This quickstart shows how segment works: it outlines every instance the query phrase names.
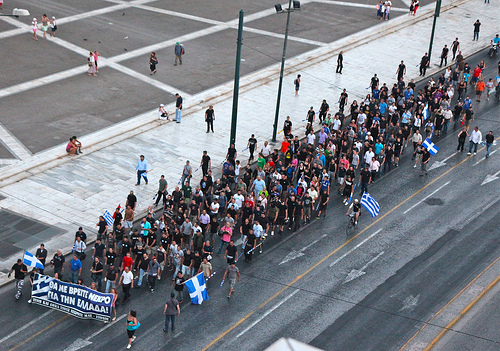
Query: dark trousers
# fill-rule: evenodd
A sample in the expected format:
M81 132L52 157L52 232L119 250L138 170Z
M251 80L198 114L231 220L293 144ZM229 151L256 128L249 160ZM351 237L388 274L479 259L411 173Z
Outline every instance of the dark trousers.
M459 139L459 143L457 149L457 151L464 151L464 147L465 139L461 140L463 139Z
M446 67L447 64L447 57L441 57L440 67L441 67L443 63L443 59Z
M143 174L147 172L146 170L138 170L137 173L137 184L140 184L141 178ZM147 176L144 176L144 178L147 185L148 183L148 181Z
M166 201L167 192L165 191L166 192L160 191L158 191L157 198L155 204L155 205L159 205L157 204L159 203L161 198L163 197L163 205L165 205Z
M249 160L253 160L254 158L255 147L249 147L249 149L250 155Z
M425 76L427 67L426 66L422 66L421 64L420 69L420 74L421 76Z
M326 111L324 112L320 111L319 114L319 118L320 122L323 122L326 118Z
M150 287L150 289L155 289L156 279L157 281L157 276L155 275L148 275L148 283Z
M207 133L211 130L213 132L214 132L213 125L213 120L208 120L206 121L207 127Z
M361 196L364 192L368 192L368 183L362 182L360 184L360 192Z
M131 294L130 295L131 284L123 284L122 287L124 295L123 303L124 303L130 298Z
M474 34L473 41L476 40L480 39L479 38L479 32L474 31Z
M169 327L170 321L171 323L171 330L174 331L175 331L175 319L176 315L165 315L165 331L167 331L168 333Z
M337 65L336 73L342 73L343 65L342 63L341 63Z
M245 258L247 261L251 261L253 256L253 250L252 252L248 252L251 251L253 248L253 246L247 244L244 249L245 257Z

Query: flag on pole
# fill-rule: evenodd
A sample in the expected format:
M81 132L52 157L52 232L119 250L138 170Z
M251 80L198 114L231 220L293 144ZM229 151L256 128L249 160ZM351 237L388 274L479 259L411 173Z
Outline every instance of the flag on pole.
M424 121L428 119L429 117L429 112L428 103L426 103L426 104L423 111L423 117Z
M39 269L43 269L45 268L44 266L34 255L27 251L24 252L23 263L26 265L30 267L34 267Z
M376 200L368 193L364 192L361 199L361 203L370 214L373 218L374 217L378 216L380 209L380 207Z
M426 138L423 143L422 146L426 148L430 153L430 154L434 156L439 150L439 148L428 138Z
M103 217L105 220L108 226L112 226L114 221L113 220L113 216L106 210L103 215Z
M210 300L206 289L205 280L203 273L199 273L199 274L192 278L188 280L184 283L190 295L192 304L201 304L205 300Z

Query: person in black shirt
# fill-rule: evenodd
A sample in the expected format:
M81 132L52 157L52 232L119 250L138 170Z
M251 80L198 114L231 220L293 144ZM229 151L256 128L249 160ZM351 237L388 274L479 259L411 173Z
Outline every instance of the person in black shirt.
M113 215L114 220L113 223L113 231L115 231L117 227L118 224L122 224L121 223L123 219L123 216L120 211L120 209L119 207L115 209L115 213Z
M326 116L329 110L329 106L325 99L324 99L322 103L320 108L319 115L320 125L326 118Z
M397 72L396 72L398 76L397 75L397 80L398 82L403 78L406 73L406 66L404 65L404 61L401 61L400 65L398 67Z
M253 255L253 250L255 249L256 241L256 237L253 231L253 229L250 229L248 234L246 237L244 251L245 257L245 261L249 263L252 259Z
M348 101L348 95L345 88L342 92L340 95L339 102L339 109L340 111L344 111L344 108Z
M291 230L293 229L293 225L295 216L295 208L297 204L297 203L296 199L294 195L291 195L287 202L288 222L288 229Z
M104 267L100 261L99 257L95 257L92 266L90 270L91 274L91 278L92 282L96 283L98 291L101 291L102 285L102 279L103 271Z
M283 128L283 132L285 136L289 135L291 133L292 129L292 123L290 119L290 115L289 117L288 115L284 123Z
M85 232L83 232L83 228L81 227L80 226L78 230L75 234L75 241L76 241L77 237L80 237L82 241L86 244L87 238L87 236Z
M108 265L112 263L115 264L115 262L117 255L113 248L111 246L108 251L106 253L106 264ZM97 255L96 257L98 257Z
M105 293L109 293L111 289L111 288L115 288L118 277L118 269L113 265L108 265L105 277L106 284Z
M8 274L9 279L11 276L11 274L14 270L15 276L14 274L16 286L16 292L15 296L16 300L19 300L22 294L22 290L24 283L25 274L29 273L28 272L27 266L23 263L21 259L18 259L16 264L13 265Z
M211 168L211 159L206 150L202 152L203 153L201 161L200 166L202 170L202 175L205 176L209 173L208 172Z
M205 120L207 124L207 131L206 131L208 134L211 128L212 133L214 133L213 126L213 122L215 119L215 115L212 104L211 104L207 110L206 109L205 116Z
M310 123L312 125L315 119L315 112L313 108L313 106L311 106L309 111L307 113L307 119L308 123Z
M106 247L102 242L102 240L103 239L99 238L96 241L96 243L94 245L93 257L98 257L102 260L103 260Z
M336 73L342 74L343 64L343 51L341 51L338 56L337 60L337 64Z
M327 191L326 190L322 190L319 198L318 209L319 210L317 215L316 219L320 219L320 216L322 212L324 213L324 217L326 217L327 207L328 202L329 200L329 196Z
M371 173L368 169L368 167L365 167L360 173L360 192L361 196L362 196L364 192L368 192L368 184L371 178Z
M422 156L421 165L421 172L420 176L423 176L425 172L426 177L428 173L427 169L427 165L430 159L431 154L430 153L427 149L427 148L424 147L424 152Z
M130 191L130 193L127 197L126 204L126 206L130 206L132 210L136 210L135 209L137 202L137 197L135 196L133 191Z
M252 134L248 141L247 146L247 147L249 150L250 155L249 158L249 162L253 160L254 158L254 153L257 146L257 139L256 139L254 134Z
M150 256L146 253L144 253L140 259L138 267L139 269L139 279L135 288L140 288L142 285L142 281L147 270L149 265L149 262L152 260L148 257Z
M284 202L282 198L279 203L277 205L278 210L278 214L276 222L279 227L278 232L280 236L283 231L286 217L288 216L288 210L287 206Z
M54 275L56 272L59 276L59 279L62 279L62 272L64 268L65 258L62 254L61 250L57 250L56 254L54 254L53 259L50 261L51 267L54 267Z
M42 244L41 243L40 248L37 249L35 256L45 267L47 255L48 254L46 249L45 248L44 244ZM43 275L44 273L44 269L39 269L39 273Z
M440 67L441 67L444 61L446 67L447 63L447 58L449 50L447 46L448 45L444 45L444 47L440 56L441 60L439 68Z
M370 86L373 94L373 90L375 90L379 85L379 80L377 76L377 74L373 74L375 75L371 78Z
M235 159L237 156L237 151L234 144L231 144L229 148L228 149L226 156L227 160L231 163L234 168L235 165Z
M224 256L227 260L227 263L230 264L236 263L238 260L238 256L237 258L238 253L237 252L237 248L234 244L234 240L230 240L230 242L226 249Z
M293 230L294 232L300 228L300 222L302 218L303 214L303 208L302 203L299 198L297 200L294 212L294 225Z

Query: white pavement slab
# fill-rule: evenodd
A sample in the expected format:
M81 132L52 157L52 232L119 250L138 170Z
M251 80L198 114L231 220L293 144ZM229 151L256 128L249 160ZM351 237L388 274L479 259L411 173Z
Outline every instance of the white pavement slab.
M171 191L177 185L185 160L189 159L196 170L203 150L207 150L212 159L212 167L217 170L225 157L228 143L232 104L232 82L185 99L186 106L181 124L158 122L155 111L150 111L101 131L82 137L83 145L90 145L83 156L69 157L64 154L64 145L33 156L27 160L3 167L0 194L7 198L0 201L0 207L32 217L65 230L66 234L45 243L50 255L59 248L70 249L75 230L80 225L84 226L93 240L98 217L106 210L112 211L120 202L123 206L130 190L135 191L139 200L137 214L143 213L151 203L160 174L165 174ZM376 72L382 81L392 86L397 66L402 59L407 63L408 78L418 78L417 65L428 47L434 4L422 8L419 16L397 18L296 57L287 61L281 108L280 127L286 115L290 115L294 124L294 134L303 136L305 114L311 104L317 109L323 98L328 100L333 111L342 89L346 88L351 100L364 98L371 76ZM437 22L433 64L444 44L450 45L455 37L459 37L464 55L469 55L485 47L498 28L497 23L490 15L500 10L499 3L484 4L471 0L445 0ZM279 64L241 78L237 135L238 158L244 163L249 154L241 153L250 135L254 132L261 146L263 141L271 139L276 99ZM140 154L145 154L152 170L149 174L150 185L134 186L136 179L134 167ZM216 115L215 133L205 133L204 111L209 103L213 104ZM481 40L472 43L472 24L476 18L482 19ZM344 75L335 74L336 56L340 50L344 50ZM293 80L298 72L302 75L300 95L294 96ZM0 258L0 269L8 268L19 255ZM200 172L194 175L193 184L198 184ZM432 65L429 73L438 69ZM171 103L167 108L173 112Z

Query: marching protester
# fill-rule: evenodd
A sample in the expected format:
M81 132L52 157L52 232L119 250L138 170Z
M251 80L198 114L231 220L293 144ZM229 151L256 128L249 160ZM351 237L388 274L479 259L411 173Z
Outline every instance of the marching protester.
M127 323L126 321L128 340L128 344L126 348L130 349L132 345L132 342L136 340L135 331L140 327L140 323L137 319L137 312L133 310L130 310L127 317Z

